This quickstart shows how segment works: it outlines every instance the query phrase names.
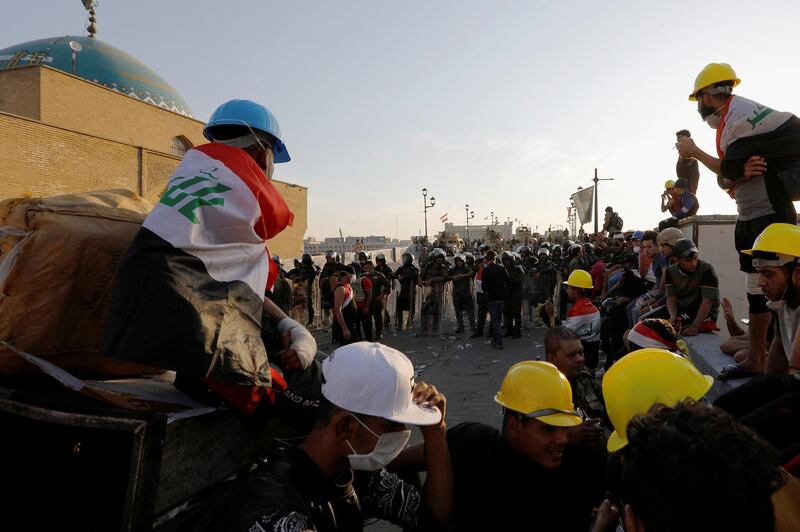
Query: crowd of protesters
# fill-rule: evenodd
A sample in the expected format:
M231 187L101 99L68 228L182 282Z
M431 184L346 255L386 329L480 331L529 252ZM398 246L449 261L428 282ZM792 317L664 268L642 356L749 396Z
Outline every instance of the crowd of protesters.
M628 231L620 213L608 206L599 234L530 241L514 249L492 242L471 242L451 259L440 247L405 254L394 271L383 255L361 251L349 265L331 250L319 271L310 256L301 257L290 272L279 272L279 261L247 261L245 252L228 282L200 280L239 246L205 247L197 263L185 258L198 248L173 236L213 234L214 217L199 219L203 232L185 223L169 236L190 251L170 252L175 261L149 261L156 245L133 247L122 263L113 302L120 314L108 327L109 350L118 336L139 337L144 344L137 356L153 355L153 345L127 312L146 274L154 294L160 282L176 300L189 294L205 300L183 308L176 320L188 314L200 340L184 346L188 330L175 333L173 320L147 321L169 369L177 369L176 385L204 402L211 396L248 415L278 416L300 432L299 445L277 444L264 463L213 489L186 524L190 530L362 530L367 517L384 518L410 530L517 530L614 531L622 523L626 531L800 530L800 465L800 232L791 200L796 194L800 120L731 94L739 81L728 64L711 64L698 75L692 95L704 120L719 132L716 158L697 148L687 131L678 132L678 179L666 189L661 208L673 215L656 230ZM378 342L387 327L439 334L447 296L452 298L458 334L470 327L472 337L488 336L494 349L503 349L505 339L520 341L523 323L544 328L545 361L525 360L510 366L493 399L503 410L495 426L469 421L447 428L445 396L431 384L415 382L413 364L402 352ZM740 209L734 243L747 279L750 323L743 332L719 290L719 278L693 241L674 225L697 210L697 165L682 160L694 159L715 172ZM214 152L259 186L261 220L270 217L282 205L268 185L273 163L289 161L276 120L267 109L251 102L217 109L205 129ZM714 380L696 369L683 338L716 331L720 305L733 338L724 346L736 359L720 378L759 375L710 404L705 400ZM314 338L285 312L290 280L301 287L309 324L315 320L312 292L320 290L322 318L330 323L336 350L318 358ZM258 225L259 249L291 220L287 210L279 223ZM160 206L141 230L136 242L151 243L153 222L168 209ZM422 443L409 447L410 425L421 427ZM209 307L231 321L201 320ZM175 286L188 273L195 273L197 281ZM425 470L425 483L406 480ZM396 292L394 309L386 308L390 292ZM252 291L266 284L266 299ZM170 271L158 278L156 263Z

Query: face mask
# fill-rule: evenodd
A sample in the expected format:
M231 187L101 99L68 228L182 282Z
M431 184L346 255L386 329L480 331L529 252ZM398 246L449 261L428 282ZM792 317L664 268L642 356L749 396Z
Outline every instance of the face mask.
M723 109L724 105L723 105L716 109L705 105L700 102L698 104L698 111L701 117L711 128L717 130L721 123L721 117L718 113Z
M641 248L638 246L633 246L633 252L635 253L639 253Z
M384 468L396 458L404 448L410 438L411 432L410 430L386 433L380 436L376 434L371 430L359 419L353 415L353 416L364 428L378 439L374 448L370 453L364 454L357 454L348 440L347 444L354 453L347 456L352 470L375 471Z
M705 121L709 127L715 130L718 129L721 124L721 116L714 114L706 116Z

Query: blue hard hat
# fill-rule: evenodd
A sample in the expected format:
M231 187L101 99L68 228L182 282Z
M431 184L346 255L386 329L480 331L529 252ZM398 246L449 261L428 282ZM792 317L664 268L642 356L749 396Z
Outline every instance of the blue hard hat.
M224 125L248 125L254 129L267 133L276 139L274 147L274 163L280 163L287 162L291 159L281 137L281 131L277 119L265 106L249 100L233 99L220 105L212 114L203 131L205 137L210 140L215 140L209 131L213 126Z
M635 239L642 239L644 232L640 230L637 230L633 233L632 238Z

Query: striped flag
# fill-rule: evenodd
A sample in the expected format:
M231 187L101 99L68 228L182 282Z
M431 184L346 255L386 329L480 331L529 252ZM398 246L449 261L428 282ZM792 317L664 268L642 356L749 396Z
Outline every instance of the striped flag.
M271 395L271 376L265 347L261 338L261 317L265 291L277 277L277 265L271 261L267 241L293 222L293 215L283 199L255 162L244 150L212 142L189 151L168 181L165 193L146 219L119 266L103 341L103 352L109 356L173 370L197 383L204 383L225 398L232 407L250 413L264 394Z
M601 315L598 309L593 305L589 299L585 297L580 297L574 304L568 313L567 318L564 325L575 332L581 340L592 342L600 340L601 324Z
M440 216L440 221L443 223L447 221L448 217L448 213L446 212Z

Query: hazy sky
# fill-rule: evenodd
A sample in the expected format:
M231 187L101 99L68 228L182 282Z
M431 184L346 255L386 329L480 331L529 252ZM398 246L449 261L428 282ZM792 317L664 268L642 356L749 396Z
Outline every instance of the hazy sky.
M742 81L736 92L777 109L798 112L800 2L703 2L475 1L226 1L177 0L128 2L104 0L98 9L99 37L148 64L183 95L199 119L206 120L218 103L233 98L250 98L266 104L279 119L292 162L276 166L276 178L309 187L309 235L324 237L338 233L395 235L395 219L402 239L423 229L421 188L426 187L438 202L429 215L429 233L442 228L438 216L449 211L451 222L464 223L464 205L469 202L479 223L493 210L500 219L517 218L542 229L551 224L565 224L569 196L580 186L589 186L594 169L616 181L600 184L600 208L612 205L622 214L628 229L652 227L661 219L659 196L664 180L674 177L674 131L689 127L701 148L713 150L713 134L687 99L697 73L707 62L731 62ZM30 0L6 5L0 28L0 48L40 37L85 33L86 14L78 0ZM703 214L736 212L732 201L717 188L712 175L703 169L698 196Z

